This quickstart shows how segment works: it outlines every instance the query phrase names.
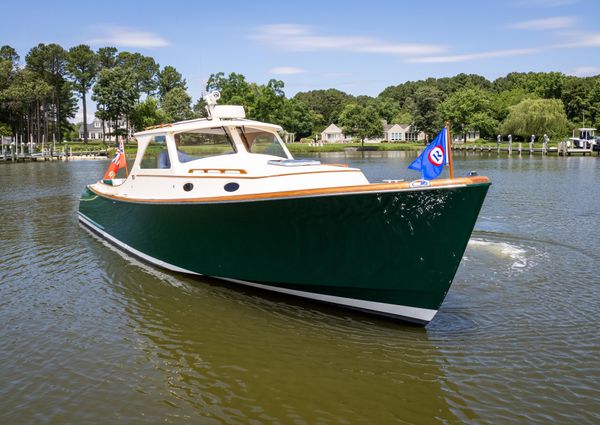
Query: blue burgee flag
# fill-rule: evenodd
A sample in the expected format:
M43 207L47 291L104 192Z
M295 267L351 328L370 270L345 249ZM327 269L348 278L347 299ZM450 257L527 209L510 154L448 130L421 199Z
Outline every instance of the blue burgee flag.
M423 179L428 180L435 179L442 172L443 168L448 162L448 155L447 132L444 127L435 138L425 149L418 158L410 164L408 168L417 171L422 171Z

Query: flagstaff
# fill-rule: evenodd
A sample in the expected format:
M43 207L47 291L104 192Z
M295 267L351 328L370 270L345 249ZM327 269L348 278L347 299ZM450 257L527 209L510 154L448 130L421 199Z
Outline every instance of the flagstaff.
M447 151L448 159L449 171L449 175L451 179L454 179L454 174L452 156L451 136L450 131L450 122L446 120L445 126L447 134L446 136L447 138Z

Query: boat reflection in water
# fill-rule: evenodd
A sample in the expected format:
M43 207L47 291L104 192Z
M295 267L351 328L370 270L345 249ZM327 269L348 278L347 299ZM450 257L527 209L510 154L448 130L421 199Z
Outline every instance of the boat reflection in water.
M169 419L202 417L210 423L248 423L252 421L274 423L393 423L400 418L409 423L427 423L433 416L442 421L457 421L446 400L449 392L443 370L438 366L446 362L421 327L399 327L393 322L363 315L349 314L344 310L300 300L291 304L284 296L251 289L235 290L206 280L167 273L142 264L123 253L121 258L100 246L94 251L109 268L107 277L117 298L121 299L129 327L135 329L138 360L132 361L132 375L144 374L144 388L129 399L127 406L120 406L124 414L141 409L148 419ZM138 380L122 383L125 387L139 385ZM171 413L165 418L165 405Z

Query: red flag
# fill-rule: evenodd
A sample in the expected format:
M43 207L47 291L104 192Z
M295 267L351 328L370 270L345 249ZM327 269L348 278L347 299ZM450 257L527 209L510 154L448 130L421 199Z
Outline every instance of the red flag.
M115 155L110 164L108 169L103 178L105 180L109 180L115 178L117 173L120 168L125 168L127 167L125 155L124 150L123 142L121 141L116 151Z

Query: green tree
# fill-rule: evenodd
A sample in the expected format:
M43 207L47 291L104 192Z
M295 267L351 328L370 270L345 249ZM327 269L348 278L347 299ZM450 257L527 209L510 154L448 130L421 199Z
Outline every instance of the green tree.
M522 88L513 88L513 89L502 91L498 93L492 94L492 100L491 102L493 111L493 115L496 120L500 122L506 118L509 112L509 107L516 105L526 98L535 99L540 98L537 94L529 92Z
M245 106L247 111L251 111L254 107L257 88L246 81L245 77L241 74L235 73L230 73L226 78L223 72L210 75L206 85L206 90L210 92L217 89L221 93L221 98L220 102L224 104L235 104Z
M17 117L21 116L28 122L25 128L29 129L29 135L35 135L35 141L40 144L42 140L42 118L40 113L42 104L46 101L52 92L53 88L37 74L29 70L26 69L17 71L11 80L9 86L0 92L0 102L2 105L14 119L12 120L13 132L16 132Z
M118 51L115 47L108 46L106 47L98 48L97 55L99 66L99 72L104 69L108 69L113 68L117 65L117 57ZM105 115L102 110L95 114L97 118L101 119L102 123L102 129L106 128L105 123L106 119L104 117ZM103 142L105 142L105 131L102 132L103 138Z
M279 124L287 131L295 134L295 139L297 140L301 138L311 136L318 122L319 122L323 119L313 111L304 103L296 99L286 99L284 104L282 116L277 123Z
M315 90L307 92L301 92L296 94L293 98L304 103L313 111L323 117L323 121L318 124L325 126L339 121L340 114L346 105L354 100L353 96L336 89L329 89L325 90Z
M495 80L493 84L493 90L498 93L516 89L521 89L530 93L534 93L543 98L560 98L565 78L563 74L555 72L545 73L537 73L533 72L525 73L520 73L514 72L506 75Z
M103 47L98 49L97 54L98 61L100 69L104 69L111 68L117 66L117 58L118 50L114 47Z
M378 97L369 102L369 105L373 106L377 112L380 118L384 120L388 123L393 123L395 119L401 111L400 106L398 102L390 98L382 97Z
M8 45L4 45L0 47L0 60L5 61L9 61L14 68L17 68L20 57L15 49Z
M96 114L100 119L112 121L115 135L119 132L118 125L119 119L129 116L137 103L138 95L135 85L136 79L134 73L131 69L116 66L116 67L100 71L96 84L94 85L92 99L97 102L98 110Z
M130 69L134 78L134 86L138 95L138 103L142 93L144 93L149 96L156 90L158 85L157 76L160 68L153 58L145 56L139 53L121 52L117 55L117 65Z
M66 68L71 77L73 86L76 91L82 99L83 115L83 133L84 143L87 143L88 138L87 123L87 110L86 97L87 93L91 88L97 76L99 68L99 63L96 54L86 45L79 45L71 48L68 52Z
M413 122L416 128L432 135L439 131L443 124L443 119L439 118L438 107L443 100L443 93L435 87L426 85L417 89L412 100L408 104L408 109L413 117Z
M206 103L202 97L197 100L192 109L194 114L194 117L199 118L206 118L208 115L206 109Z
M143 101L135 106L130 115L130 121L135 131L141 131L147 127L168 122L169 118L161 108L160 110L157 100L152 97L148 97Z
M466 130L479 130L485 136L492 135L496 129L498 124L496 120L492 117L493 113L491 95L486 91L482 89L473 87L468 87L457 91L446 98L446 100L439 105L439 115L445 120L450 120L454 133L457 129ZM466 142L466 132L463 132Z
M594 107L590 101L594 86L594 79L588 78L568 77L563 85L562 98L567 116L572 122L582 123L584 116L591 117L593 112Z
M0 96L1 98L2 91L8 88L11 84L15 76L18 72L18 65L19 57L16 51L11 46L5 45L0 48ZM9 108L0 101L0 123L6 123L3 128L15 128L17 119Z
M402 109L407 110L414 105L415 94L417 90L426 85L425 81L408 81L408 82L394 86L389 86L380 93L378 97L389 98L396 101Z
M589 108L590 116L590 122L592 122L594 127L600 128L600 76L594 77L594 84L589 94L589 98L590 110Z
M249 117L261 121L268 122L279 123L282 118L285 101L285 95L283 91L284 83L280 80L270 79L266 86L259 87L257 96L255 106L250 112Z
M547 134L551 137L555 137L564 136L568 127L568 120L562 102L557 99L525 99L518 104L509 108L509 113L506 119L501 126L501 131L506 134L513 134L526 138L533 134Z
M345 133L352 135L361 139L361 144L364 148L364 140L367 138L381 137L383 134L383 125L376 110L371 106L366 107L353 103L346 105L340 115L339 121L343 128Z
M66 80L66 61L67 52L60 46L56 44L44 44L40 43L29 51L26 57L26 67L46 81L52 88L52 92L50 102L51 107L50 112L53 117L54 125L54 132L57 137L61 137L61 124L68 124L67 118L74 116L75 108L76 105L73 98L72 92ZM45 115L48 112L45 101L43 107Z
M404 110L400 110L394 117L391 122L391 123L396 124L409 124L413 123L413 118L410 112Z
M161 108L168 121L180 121L193 118L193 113L190 106L191 102L191 98L183 88L179 87L175 87L166 94L161 104Z
M187 90L186 81L182 76L174 67L170 66L165 66L162 71L158 72L158 88L159 98L162 100L167 93L171 90L177 87Z

